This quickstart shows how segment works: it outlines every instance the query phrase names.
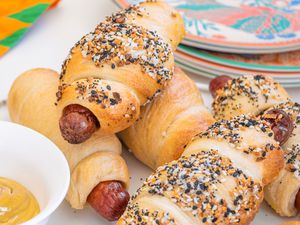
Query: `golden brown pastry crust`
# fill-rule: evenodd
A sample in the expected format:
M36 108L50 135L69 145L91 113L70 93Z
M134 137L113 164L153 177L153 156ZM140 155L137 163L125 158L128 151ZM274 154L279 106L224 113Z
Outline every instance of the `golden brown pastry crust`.
M282 216L295 216L299 214L299 213L295 206L296 195L300 189L300 127L300 104L292 102L287 102L274 106L273 108L282 110L289 114L289 116L293 119L294 123L294 128L293 132L291 136L288 140L282 147L284 151L285 166L278 177L271 184L266 187L265 192L265 197L267 201L272 207L276 212Z
M58 121L60 114L55 105L55 94L57 90L58 80L59 75L55 71L48 69L33 69L24 73L17 78L10 90L8 100L8 107L11 120L15 122L31 128L43 134L55 143L62 151L68 160L71 171L71 187L68 193L68 200L74 208L82 208L87 199L79 196L90 194L87 192L95 187L93 182L88 183L87 181L94 180L98 181L113 180L119 180L127 186L129 181L127 166L121 156L121 144L115 135L100 136L99 132L95 132L89 140L81 144L74 145L70 144L61 137L57 121ZM99 163L105 162L106 163L108 158L116 169L111 171L105 170L100 170ZM95 169L93 173L82 176L86 168ZM86 166L88 160L94 161ZM79 191L74 191L78 185Z
M263 199L262 185L245 174L233 165L229 158L219 156L218 151L212 150L204 153L193 154L189 156L182 156L179 160L171 162L157 169L156 173L150 176L143 186L139 189L137 197L132 200L121 219L120 224L133 224L132 221L137 222L134 224L151 224L152 217L147 216L147 208L155 209L163 215L157 218L161 224L169 224L165 221L168 219L176 224L249 224L257 211L260 204ZM139 223L139 218L143 221Z
M118 132L130 126L139 117L139 107L144 104L156 94L172 76L174 64L174 57L172 52L182 39L184 35L184 28L183 21L180 15L171 8L168 4L161 2L146 2L137 6L131 7L115 14L98 25L95 30L85 36L72 48L68 57L63 65L62 70L58 95L58 105L61 111L66 106L70 104L79 104L85 106L94 113L100 123L100 132L103 134L110 134Z
M214 116L217 120L222 119L229 119L242 114L246 114L250 113L256 115L269 108L277 104L288 101L289 99L288 93L286 91L278 82L274 81L271 77L267 76L255 75L257 76L244 76L228 81L226 85L221 89L216 91L216 97L214 100L212 105Z
M223 121L215 123L206 131L195 137L186 148L182 156L178 159L159 167L144 183L130 202L124 214L116 224L152 224L155 220L160 224L249 224L256 214L263 199L263 187L271 181L278 173L283 166L283 154L278 144L269 135L272 131L264 120L258 120L254 117L248 117L242 116L227 122ZM244 135L250 133L253 137L252 141ZM272 173L265 173L267 169L272 170ZM204 142L208 139L212 144ZM244 157L249 158L246 162Z
M71 172L71 181L69 191L66 198L69 201L73 208L79 209L83 208L87 200L87 198L92 191L100 182L107 181L116 180L121 182L128 187L128 171L127 166L124 160L121 156L111 152L101 152L99 151L92 154L81 160Z
M180 69L176 68L173 78L159 96L155 98L152 102L141 109L141 115L138 121L130 127L119 134L122 140L139 160L151 168L156 169L157 167L180 157L186 144L197 134L207 129L214 121L213 117L204 105L201 95L194 82Z
M271 77L251 76L247 76L229 81L223 89L217 91L217 97L213 102L214 113L217 118L229 118L233 115L237 115L241 113L251 113L255 115L262 114L265 110L274 109L280 109L288 113L294 122L295 126L293 133L286 143L281 147L284 151L285 167L271 184L267 185L265 192L265 198L275 211L282 216L294 216L299 213L295 207L295 199L300 187L300 145L299 141L300 135L300 128L299 124L300 108L299 104L289 101L289 97L286 91L276 82Z
M241 168L254 178L260 180L265 185L270 183L280 171L282 168L284 163L283 158L283 152L278 143L274 140L272 131L266 121L258 119L249 115L243 115L228 121L222 120L215 123L193 140L186 148L183 155L189 155L198 152L199 150L204 151L212 149L219 150L220 154L228 157ZM249 165L256 165L247 168L245 162L249 162Z

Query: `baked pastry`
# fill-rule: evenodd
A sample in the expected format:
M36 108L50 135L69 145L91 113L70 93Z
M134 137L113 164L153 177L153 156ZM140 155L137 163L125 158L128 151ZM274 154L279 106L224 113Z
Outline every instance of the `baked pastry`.
M141 108L141 114L139 120L130 127L119 134L119 136L137 158L151 168L155 169L163 164L179 158L182 153L184 148L195 135L207 129L214 121L212 115L204 105L201 94L193 81L181 70L177 66L173 77L161 94L155 98L152 102Z
M268 76L257 75L255 76L242 76L235 79L225 76L227 79L223 76L213 79L210 84L210 89L212 93L215 97L212 106L214 116L217 120L222 119L229 119L242 114L252 113L252 114L256 115L269 108L275 105L289 100L289 96L285 89L277 82Z
M125 212L118 222L117 225L130 224L249 224L256 214L263 199L263 187L274 179L283 166L283 153L278 143L274 140L272 131L269 122L251 117L241 116L229 121L221 121L214 124L206 131L195 137L188 145L180 158L160 167L149 177L131 200Z
M160 1L148 1L124 10L113 15L97 26L94 31L84 36L71 50L69 55L63 64L57 96L59 110L61 111L60 128L62 135L68 142L75 144L84 142L97 130L102 134L111 134L121 131L133 124L140 115L140 107L150 101L164 86L172 78L174 66L174 59L173 52L184 36L184 25L182 17L167 4Z
M73 208L82 208L87 200L101 215L110 220L116 220L123 211L127 203L129 196L125 189L128 184L128 173L126 165L120 154L121 146L114 133L128 127L138 118L141 106L149 101L162 89L173 74L174 60L173 52L184 35L184 25L181 16L166 3L148 1L116 13L97 26L94 31L84 36L71 50L69 55L63 64L59 78L56 72L44 69L37 69L29 71L18 78L11 89L9 97L9 109L12 120L34 129L48 137L61 148L69 162L71 170L71 183L67 198ZM80 144L75 146L70 144Z
M127 167L125 162L121 156L121 144L115 135L111 135L101 136L97 130L90 139L83 143L78 145L74 145L70 144L61 137L57 121L61 115L55 105L55 94L59 80L59 75L55 71L47 69L34 69L26 72L17 78L10 90L8 100L8 107L11 120L15 122L31 128L43 134L51 140L62 150L68 161L71 172L71 181L69 190L66 198L73 208L80 209L84 207L89 197L92 206L99 209L97 211L109 220L115 220L121 215L126 206L129 199L129 195L125 189L128 185L129 180ZM117 193L111 192L105 196L90 197L105 189L117 189ZM95 203L102 204L102 208L107 204L111 207L110 211L100 210ZM118 194L120 202L115 203L108 200ZM105 181L105 188L103 185Z
M275 211L282 216L296 216L300 211L300 134L299 125L300 111L300 107L298 103L291 102L287 92L276 82L270 77L258 76L247 76L235 79L224 76L212 80L211 91L215 96L213 105L214 111L214 115L218 118L229 118L240 113L250 113L256 115L263 113L263 118L270 120L275 120L277 116L273 117L273 112L280 110L289 116L290 120L283 121L290 127L282 130L281 125L272 128L281 132L277 132L280 137L278 139L281 144L285 154L285 167L280 173L278 177L270 184L266 186L265 193L265 198Z
M300 211L300 119L300 105L296 103L291 102L287 102L275 106L267 111L274 109L279 109L289 114L293 121L294 128L293 132L289 137L282 147L284 151L285 155L285 167L271 184L266 186L265 193L265 198L270 205L276 210L276 212L282 216L296 216ZM269 114L265 113L262 117L268 118Z

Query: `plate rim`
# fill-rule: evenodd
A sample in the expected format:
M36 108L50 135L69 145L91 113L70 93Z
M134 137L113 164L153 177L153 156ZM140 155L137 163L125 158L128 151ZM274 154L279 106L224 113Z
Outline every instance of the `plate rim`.
M199 76L206 77L211 79L216 77L219 75L213 74L210 72L200 70L197 68L190 65L188 65L183 62L176 60L176 64L180 67L195 74ZM283 86L284 87L289 88L293 88L300 87L300 81L296 82L287 82L279 81Z
M179 45L177 49L184 53L192 55L198 58L213 62L218 63L222 65L226 65L234 67L250 69L256 69L274 72L300 72L300 66L289 66L265 65L253 63L249 63L237 61L235 61L231 59L222 58L208 53L206 53L185 45Z
M180 57L183 59L189 59L191 60L187 60L196 64L198 63L201 64L210 64L211 66L211 68L216 67L226 69L226 68L229 69L236 71L243 72L255 72L273 76L277 78L277 79L281 77L282 78L286 78L293 79L300 76L300 73L296 72L284 72L286 73L278 72L273 72L254 70L248 69L248 71L243 70L243 69L230 66L221 65L216 63L201 59L199 59L193 56L180 51L176 51L175 55L178 57Z

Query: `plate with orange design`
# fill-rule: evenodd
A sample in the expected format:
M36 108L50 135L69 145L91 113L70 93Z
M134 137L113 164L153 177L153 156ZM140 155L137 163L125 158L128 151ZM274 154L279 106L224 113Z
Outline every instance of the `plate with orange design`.
M187 34L183 43L187 45L216 51L246 53L269 53L291 51L289 50L300 49L300 25L299 21L300 15L300 0L211 0L165 0L181 13L184 19ZM137 4L143 0L114 0L121 7L127 7L132 4Z

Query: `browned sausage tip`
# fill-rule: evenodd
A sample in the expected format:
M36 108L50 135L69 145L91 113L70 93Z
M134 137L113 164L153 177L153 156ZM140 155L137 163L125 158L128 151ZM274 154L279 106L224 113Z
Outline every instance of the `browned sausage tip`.
M225 75L220 75L222 76L219 76L211 80L209 86L209 90L211 94L215 99L216 95L217 90L218 90L224 87L228 80L232 80L233 79L229 76Z
M106 219L110 221L114 221L119 219L124 212L130 198L129 194L120 182L116 181L106 181L98 184L93 190L88 197L87 201L96 211L98 213Z
M295 202L295 206L299 213L300 211L300 190L299 190L296 196Z
M76 104L72 104L64 108L62 115L59 121L60 130L62 135L65 140L72 144L77 144L81 143L85 141L92 136L92 135L100 126L99 122L93 113L88 109L80 105Z
M283 110L277 109L271 109L265 113L264 117L271 125L271 127L274 133L274 137L276 141L277 141L282 145L286 142L293 132L294 126L292 118L285 112Z

